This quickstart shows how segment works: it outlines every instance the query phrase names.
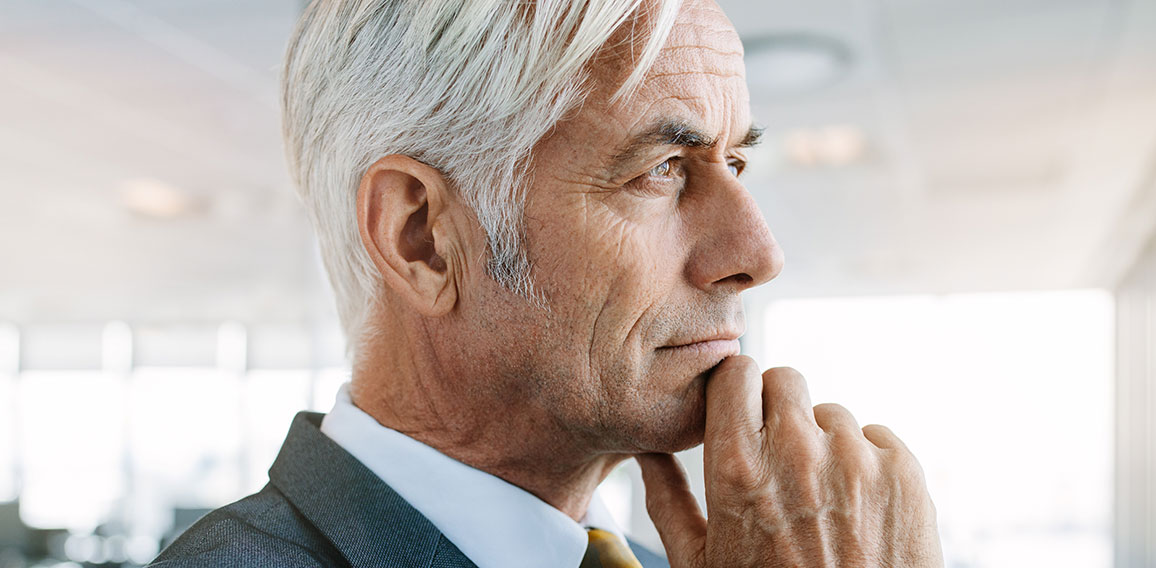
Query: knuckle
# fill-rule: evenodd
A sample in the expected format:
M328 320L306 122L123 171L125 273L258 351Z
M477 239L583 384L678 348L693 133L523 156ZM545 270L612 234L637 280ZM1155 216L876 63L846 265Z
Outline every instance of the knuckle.
M768 450L769 455L773 455L776 462L793 470L810 473L817 469L825 457L826 449L823 442L819 437L799 428L780 428L774 439L769 441L773 447Z
M843 406L837 403L820 403L814 407L816 413L829 413L835 415L850 415L850 412Z
M761 486L761 472L755 461L741 454L733 454L719 460L716 466L716 475L719 482L724 485L740 492L746 492Z
M924 484L925 474L921 464L915 456L909 452L902 452L906 466L905 470L913 477L917 478L920 483Z
M843 436L832 436L829 441L835 458L842 468L850 472L858 473L877 469L877 456L871 445L867 441L857 437Z
M817 420L837 426L849 426L856 423L854 416L848 409L839 404L833 403L822 403L812 408Z
M935 504L933 499L928 495L926 499L923 500L923 511L924 515L931 519L935 519L938 515L938 510Z
M758 375L759 372L757 363L751 357L744 355L735 355L727 358L722 361L715 373L732 374L730 373L745 375Z
M895 479L904 487L921 486L925 484L923 469L914 455L907 451L899 450L889 452L890 462L890 470Z
M801 384L805 385L805 379L801 373L792 367L777 367L766 370L763 374L764 379L771 380L792 385Z
M778 403L799 412L805 412L808 416L813 416L809 396L809 389L803 376L792 368L781 367L769 369L762 376L765 390L771 392Z

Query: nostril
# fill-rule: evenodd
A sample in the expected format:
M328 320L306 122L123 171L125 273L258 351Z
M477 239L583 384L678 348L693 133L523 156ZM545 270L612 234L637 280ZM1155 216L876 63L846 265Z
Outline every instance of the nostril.
M730 281L741 287L750 287L754 281L753 277L745 273L737 273L726 278L722 281Z

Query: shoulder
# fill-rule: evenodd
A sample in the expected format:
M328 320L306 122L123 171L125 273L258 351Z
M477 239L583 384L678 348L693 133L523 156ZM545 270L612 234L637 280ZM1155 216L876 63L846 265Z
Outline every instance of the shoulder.
M262 491L214 511L199 520L159 555L150 566L159 568L228 567L261 567L274 566L296 568L349 565L336 548L271 485L267 485Z

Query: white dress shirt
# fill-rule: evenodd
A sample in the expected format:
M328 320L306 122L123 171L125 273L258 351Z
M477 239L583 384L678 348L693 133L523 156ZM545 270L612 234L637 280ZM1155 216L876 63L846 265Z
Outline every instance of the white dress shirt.
M623 536L597 492L593 496L586 515L581 524L530 493L495 476L457 461L420 442L392 429L383 426L352 403L348 383L339 390L334 408L322 421L321 431L372 471L426 518L480 568L515 568L578 567L586 551L588 539L584 527L593 526Z

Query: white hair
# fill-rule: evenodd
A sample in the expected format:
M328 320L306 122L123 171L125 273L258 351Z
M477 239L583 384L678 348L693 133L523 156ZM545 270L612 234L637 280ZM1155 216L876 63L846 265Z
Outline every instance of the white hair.
M594 56L621 27L649 22L645 45L635 59L633 72L615 96L624 96L640 82L669 35L681 0L315 0L307 7L288 46L283 81L283 127L290 170L314 225L348 342L354 345L366 332L366 318L380 293L380 275L362 244L355 213L356 195L362 176L375 161L388 154L404 154L440 170L475 214L488 239L487 272L500 284L530 299L534 296L529 263L524 250L522 218L528 161L532 149L567 112L580 105L588 90L586 68Z

